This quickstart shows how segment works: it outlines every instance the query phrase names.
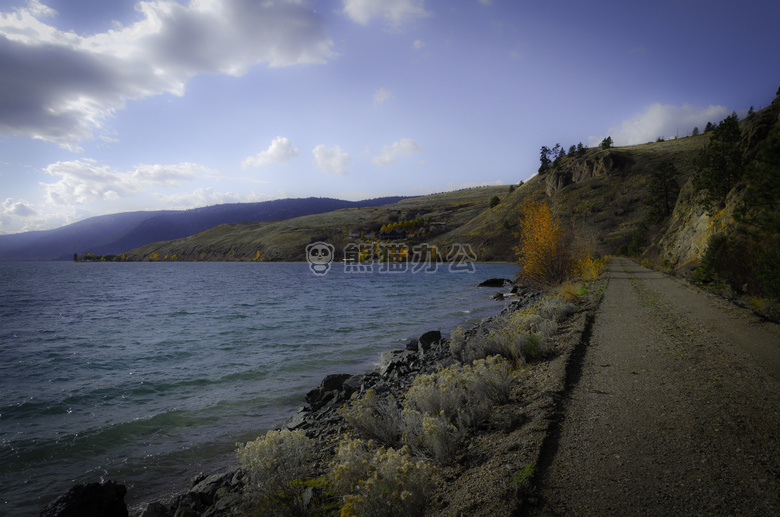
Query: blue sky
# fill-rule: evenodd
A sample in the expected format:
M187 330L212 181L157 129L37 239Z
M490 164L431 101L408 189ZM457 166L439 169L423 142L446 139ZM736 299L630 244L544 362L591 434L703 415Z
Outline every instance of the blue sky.
M780 3L767 1L657 0L653 2L524 0L91 0L0 0L0 234L52 228L97 215L133 210L183 209L229 202L252 202L287 197L327 196L353 200L388 195L417 195L477 185L517 183L535 174L541 145L595 144L609 134L618 146L689 134L693 127L770 103L780 84Z

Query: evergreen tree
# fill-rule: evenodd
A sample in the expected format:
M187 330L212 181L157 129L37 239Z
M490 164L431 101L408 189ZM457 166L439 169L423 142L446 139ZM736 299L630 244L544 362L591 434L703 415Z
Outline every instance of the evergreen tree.
M771 130L759 149L755 160L747 169L746 175L748 183L745 199L745 207L744 211L735 212L735 217L742 223L759 232L772 235L780 233L780 125Z
M708 210L712 208L713 204L719 204L723 202L731 189L744 174L744 168L743 149L741 143L741 133L736 112L725 119L712 131L709 144L702 150L696 163L694 182L695 188L706 193L700 203Z
M551 151L547 146L542 146L540 152L540 160L541 164L538 170L539 174L544 174L549 168L551 164L551 159L550 161L549 155Z
M715 126L710 122L708 121L704 131L705 134L710 132L714 130Z
M672 213L680 190L679 184L677 181L678 172L676 167L673 162L669 160L665 160L654 167L652 171L648 185L648 192L647 203L651 206L650 216L651 222L657 222L663 219Z
M600 145L602 149L608 149L612 147L613 143L611 136L607 136L609 137L604 138L601 143Z
M699 134L699 129L697 125L696 127L694 127L692 134L692 136L698 136Z

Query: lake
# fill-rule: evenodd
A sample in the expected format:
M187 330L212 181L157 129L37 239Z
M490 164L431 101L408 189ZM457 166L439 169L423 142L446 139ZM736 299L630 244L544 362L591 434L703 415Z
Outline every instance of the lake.
M283 423L327 373L361 373L373 368L382 351L398 347L429 330L449 331L498 313L505 305L490 298L497 290L476 287L490 277L514 278L515 264L474 264L474 273L449 271L445 263L434 272L350 273L337 263L324 275L313 274L306 263L0 263L0 514L36 516L42 506L74 484L111 479L128 485L128 505L161 497L186 486L189 477L234 463L235 446Z

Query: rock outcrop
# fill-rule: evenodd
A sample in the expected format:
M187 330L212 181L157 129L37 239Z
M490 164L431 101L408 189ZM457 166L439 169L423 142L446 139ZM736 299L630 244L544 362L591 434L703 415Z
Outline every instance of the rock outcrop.
M567 160L563 166L553 166L546 176L546 195L551 196L568 185L597 177L613 176L623 174L633 163L631 157L626 153L615 150L605 150L591 153L586 156Z
M126 486L112 481L108 481L104 483L93 483L73 486L64 494L44 507L40 513L40 517L128 517L128 510L124 499L127 492Z

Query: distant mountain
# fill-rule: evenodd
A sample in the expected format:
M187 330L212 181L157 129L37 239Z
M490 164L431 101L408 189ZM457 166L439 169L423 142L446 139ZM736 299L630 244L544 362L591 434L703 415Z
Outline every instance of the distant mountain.
M353 202L329 198L308 198L286 199L254 203L226 204L181 211L148 211L123 213L94 217L56 229L7 235L0 235L0 261L59 260L72 260L74 253L83 255L88 252L99 255L118 254L154 242L181 238L204 231L220 224L283 220L295 217L333 211L344 208L369 207L395 203L405 197L395 196Z

